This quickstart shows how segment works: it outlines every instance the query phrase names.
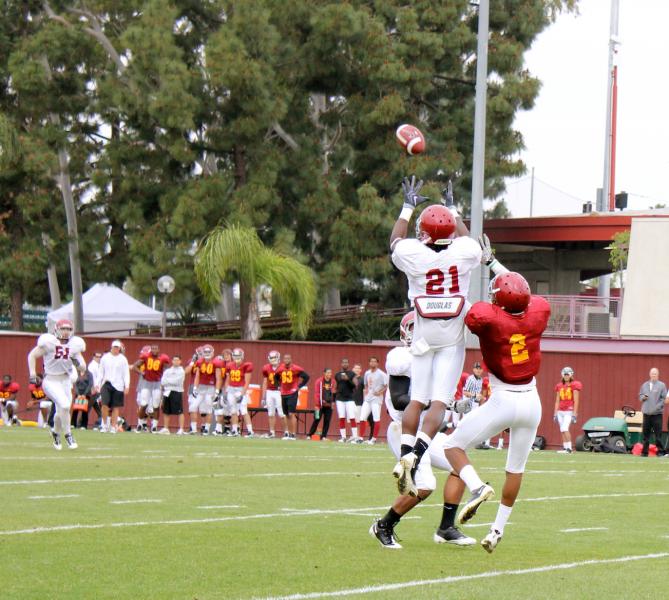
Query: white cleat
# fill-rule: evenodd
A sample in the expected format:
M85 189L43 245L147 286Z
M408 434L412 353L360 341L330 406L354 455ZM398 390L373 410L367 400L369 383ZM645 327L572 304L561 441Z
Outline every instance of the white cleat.
M463 524L469 521L476 513L479 506L484 502L494 496L494 490L490 485L485 484L473 492L471 497L461 510L456 519L457 524Z
M59 451L62 450L62 445L61 441L60 434L56 433L52 431L53 445L54 449Z
M481 542L481 546L489 553L492 553L495 548L499 542L502 538L502 534L498 530L492 529L490 531Z
M70 450L74 450L78 448L78 445L71 434L65 434L65 438L67 445Z
M433 539L435 543L447 543L460 546L467 546L474 545L477 541L473 538L469 537L464 534L456 527L453 526L446 529L438 529L434 534Z
M414 480L413 482L412 472L417 458L414 452L412 452L401 457L393 470L393 474L397 481L398 490L401 495L417 497L417 490Z

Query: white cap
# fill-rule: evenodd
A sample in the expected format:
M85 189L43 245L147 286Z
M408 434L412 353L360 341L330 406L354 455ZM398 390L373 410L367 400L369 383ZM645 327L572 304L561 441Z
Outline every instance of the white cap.
M123 345L121 341L119 340L114 340L111 345L112 348L117 347L122 349L123 347Z

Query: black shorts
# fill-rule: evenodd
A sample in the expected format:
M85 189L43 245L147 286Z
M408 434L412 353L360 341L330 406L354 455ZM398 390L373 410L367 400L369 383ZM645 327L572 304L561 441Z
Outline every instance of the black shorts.
M124 407L124 392L114 388L110 382L105 382L101 389L101 393L100 393L102 405L112 408Z
M282 395L282 406L284 414L288 415L296 412L297 405L298 401L298 392L288 395Z
M183 393L176 391L171 391L169 395L163 398L163 413L166 415L179 415L183 414Z

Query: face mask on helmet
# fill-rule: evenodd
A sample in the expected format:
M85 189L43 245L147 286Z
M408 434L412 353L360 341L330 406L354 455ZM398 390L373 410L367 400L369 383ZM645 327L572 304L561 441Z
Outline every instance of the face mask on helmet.
M401 342L405 345L410 345L412 341L414 324L415 314L413 310L403 316L400 325L400 338Z
M202 356L207 360L211 360L214 356L214 351L215 353L213 346L209 345L205 345L202 349Z
M235 362L241 362L244 358L244 354L243 350L239 348L235 348L232 352L232 357Z
M456 229L456 224L455 219L450 211L442 205L431 205L423 210L416 221L416 236L423 244L432 244L440 246L445 246L450 244Z
M489 288L489 293L491 302L509 313L516 314L524 312L530 301L531 293L528 282L519 273L511 272L506 272L496 276L490 281Z
M280 355L278 351L270 351L268 355L268 360L269 364L273 366L277 366L279 364L280 360Z
M573 369L569 367L564 367L561 372L562 377L572 377L574 373Z
M58 321L55 326L54 331L54 335L60 340L68 340L73 336L74 326L70 320L64 319Z

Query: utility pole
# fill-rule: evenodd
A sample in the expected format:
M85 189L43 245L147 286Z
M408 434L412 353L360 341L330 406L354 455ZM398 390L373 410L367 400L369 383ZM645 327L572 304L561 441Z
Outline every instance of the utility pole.
M475 106L474 137L472 183L470 234L476 240L482 233L484 184L486 117L487 79L487 65L489 26L489 0L480 0L478 7L478 31ZM482 300L484 292L487 288L488 269L482 267L480 278L473 277L471 281L470 300L475 301Z

